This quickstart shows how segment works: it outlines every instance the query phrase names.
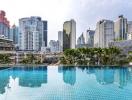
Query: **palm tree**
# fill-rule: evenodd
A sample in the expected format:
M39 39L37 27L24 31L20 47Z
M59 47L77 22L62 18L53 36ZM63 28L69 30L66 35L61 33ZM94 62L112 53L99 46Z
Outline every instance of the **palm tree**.
M61 60L63 62L66 64L71 64L86 65L90 65L88 64L93 65L113 65L118 64L121 52L120 49L119 49L115 47L110 47L112 48L83 48L73 49L69 49L64 51L64 55Z

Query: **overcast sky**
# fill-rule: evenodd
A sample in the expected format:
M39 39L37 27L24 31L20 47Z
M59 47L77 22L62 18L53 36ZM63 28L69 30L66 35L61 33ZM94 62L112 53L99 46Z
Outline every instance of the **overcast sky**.
M77 24L77 37L83 32L90 27L92 28L90 29L95 29L96 23L98 21L101 19L105 19L116 20L118 16L118 15L122 14L130 20L132 20L132 0L0 0L0 10L2 10L6 11L6 15L9 20L11 25L15 24L18 25L18 19L23 17L38 16L42 17L43 20L47 20L48 22L48 40L54 39L52 40L57 40L58 36L58 32L59 30L61 31L63 27L63 22L67 20L74 19L76 19L75 20Z

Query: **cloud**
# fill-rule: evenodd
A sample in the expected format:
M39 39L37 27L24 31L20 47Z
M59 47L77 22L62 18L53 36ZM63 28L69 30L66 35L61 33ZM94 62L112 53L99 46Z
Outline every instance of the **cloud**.
M77 26L77 37L83 32L90 27L93 29L95 29L96 23L98 21L101 19L105 19L116 20L119 14L125 14L123 15L129 19L127 20L132 20L132 14L131 16L132 6L132 0L0 0L0 9L6 10L8 19L11 21L11 24L14 24L14 21L17 25L18 23L18 19L22 17L37 16L41 16L43 20L48 20L49 27L48 38L49 40L53 39L57 39L58 31L61 30L62 30L64 21L72 19L72 18L76 20Z
M78 36L83 32L90 27L93 29L95 29L97 21L102 20L100 19L105 19L116 20L119 15L122 14L126 17L129 19L127 20L132 20L132 14L131 16L132 6L132 0L72 0L72 7L71 5L72 10L69 12L69 16L71 16L75 18L77 22L77 28L78 26L77 32L77 36Z

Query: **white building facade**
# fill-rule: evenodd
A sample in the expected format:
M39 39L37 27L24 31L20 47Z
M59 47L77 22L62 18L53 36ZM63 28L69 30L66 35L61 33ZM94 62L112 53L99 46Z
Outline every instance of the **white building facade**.
M27 18L23 18L19 20L19 46L20 50L27 50L31 51L29 50L34 51L40 51L42 46L45 46L45 43L48 42L43 39L48 37L44 37L44 26L43 22L40 17L29 17Z
M49 45L51 53L52 52L59 52L59 41L51 40L50 39Z
M63 50L63 31L59 31L58 33L58 37L59 47L59 51L62 52Z
M86 32L85 39L85 44L88 44L89 47L93 47L94 45L94 39L95 31L93 30L88 29Z
M94 47L101 47L102 48L109 47L108 43L109 44L110 41L111 43L114 39L114 22L110 20L102 20L98 22L97 22L95 35L94 38Z
M128 34L127 28L128 30L127 25L127 19L123 17L125 16L122 15L121 14L115 22L114 25L115 39L122 40L126 40L127 38L127 32Z
M130 40L132 40L132 21L128 21L128 35L127 39Z

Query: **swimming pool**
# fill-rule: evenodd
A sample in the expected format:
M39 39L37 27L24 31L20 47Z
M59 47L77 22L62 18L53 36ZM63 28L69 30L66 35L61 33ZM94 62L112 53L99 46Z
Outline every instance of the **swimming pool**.
M22 66L20 67L16 67L5 69L0 69L0 100L132 100L132 68L128 67L120 67L122 68L115 67L109 68L111 67L91 67L83 66L79 67L63 66L56 67L58 66L40 66L34 67Z

